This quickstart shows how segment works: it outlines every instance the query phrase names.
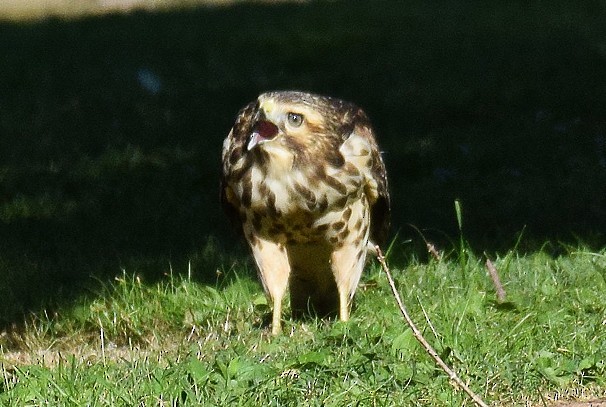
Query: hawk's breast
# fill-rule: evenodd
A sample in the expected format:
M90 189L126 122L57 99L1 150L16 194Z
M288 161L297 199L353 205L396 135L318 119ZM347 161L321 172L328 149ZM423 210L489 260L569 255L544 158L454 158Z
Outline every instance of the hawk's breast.
M369 202L365 194L365 174L370 155L369 150L352 143L345 143L341 149L345 159L342 166L332 166L321 160L309 160L302 165L298 164L295 156L287 150L276 148L265 149L259 157L264 159L254 160L234 187L234 191L242 204L242 216L246 224L256 234L275 241L302 243L323 239L333 242L341 240L349 229L366 225L361 229L366 229L369 222L368 209Z

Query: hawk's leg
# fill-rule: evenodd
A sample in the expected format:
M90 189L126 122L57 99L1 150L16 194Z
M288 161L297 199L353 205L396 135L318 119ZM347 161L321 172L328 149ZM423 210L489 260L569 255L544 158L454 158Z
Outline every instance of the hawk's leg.
M366 252L365 248L361 248L354 242L334 250L331 257L331 266L338 290L339 298L339 319L346 322L349 318L351 303L363 270L365 264Z
M249 240L262 284L266 294L272 304L272 334L276 335L281 332L281 321L282 301L287 289L290 272L290 267L286 250L282 244L277 243L264 239L255 237Z
M361 198L354 202L343 214L342 220L332 224L331 228L337 233L328 240L336 240L330 260L330 264L337 288L339 297L339 318L346 322L349 318L351 303L365 265L369 235L369 211L366 198L363 194ZM350 216L345 215L349 212Z

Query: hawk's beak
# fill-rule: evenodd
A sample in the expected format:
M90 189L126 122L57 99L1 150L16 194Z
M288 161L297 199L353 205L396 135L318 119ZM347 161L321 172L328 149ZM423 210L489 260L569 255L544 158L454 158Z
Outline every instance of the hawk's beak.
M279 128L267 118L272 116L271 115L275 107L275 103L270 100L263 100L260 104L257 122L254 126L247 145L247 150L249 151L257 145L274 139L278 133Z
M266 120L262 120L257 122L253 128L253 131L250 137L247 145L247 149L249 151L257 145L268 141L273 140L278 133L278 127L274 124Z

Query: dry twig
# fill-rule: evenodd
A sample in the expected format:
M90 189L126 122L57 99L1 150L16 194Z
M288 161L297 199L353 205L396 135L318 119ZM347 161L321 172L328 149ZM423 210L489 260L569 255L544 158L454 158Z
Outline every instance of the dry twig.
M423 240L426 246L427 252L433 256L435 260L440 261L442 257L441 253L439 251L434 244L427 240L419 228L412 224L408 225L413 228L420 236Z
M412 320L405 307L395 286L395 284L390 271L387 265L383 254L380 248L376 246L378 260L386 274L393 294L401 312L407 323L411 329L415 337L427 352L457 386L467 393L476 404L481 407L488 407L488 405L461 380L458 376L441 358L423 336Z
M506 293L500 280L498 272L496 268L489 258L487 258L486 263L486 267L489 273L495 287L497 299L498 303L504 303L506 299Z
M440 261L442 256L441 255L434 244L426 241L426 246L429 253L433 256L435 260Z

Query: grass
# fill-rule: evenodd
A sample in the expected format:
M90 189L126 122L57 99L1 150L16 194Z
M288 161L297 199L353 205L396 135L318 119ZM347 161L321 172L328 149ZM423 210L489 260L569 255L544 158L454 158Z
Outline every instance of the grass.
M218 203L219 148L239 108L267 89L303 89L345 98L360 104L374 121L390 176L395 242L389 257L408 307L442 355L490 402L521 404L563 394L604 395L604 302L599 295L604 289L606 210L606 76L605 9L601 2L502 3L488 6L474 1L402 2L305 2L294 4L240 3L225 7L196 6L200 2L175 0L170 7L123 12L98 8L98 2L56 2L57 9L16 12L14 0L0 6L0 270L0 341L3 379L0 404L109 404L246 403L250 396L276 404L398 404L457 405L465 402L416 345L400 319L381 273L374 267L365 277L352 323L286 320L287 335L270 341L265 326L267 308L243 246L227 226ZM505 305L496 302L479 253L488 253L499 270L509 298ZM427 254L419 231L439 248L453 251L438 261ZM455 201L466 210L464 229L452 208Z
M3 338L1 404L6 405L286 405L472 405L462 393L453 389L445 376L419 346L399 314L384 276L375 264L364 278L350 323L321 320L298 321L285 318L285 334L273 339L265 323L269 311L257 281L239 267L221 278L215 286L202 286L183 274L170 274L161 282L147 283L129 272L119 276L93 297L49 316L32 318L22 332L14 332ZM606 395L606 340L602 334L606 318L606 308L601 294L605 288L606 252L593 253L577 248L566 248L568 254L555 258L540 252L522 257L512 251L495 260L507 293L507 303L498 303L481 259L470 253L462 269L456 252L428 263L412 259L406 267L395 270L398 287L419 326L441 355L486 401L494 405L539 405L543 399Z

